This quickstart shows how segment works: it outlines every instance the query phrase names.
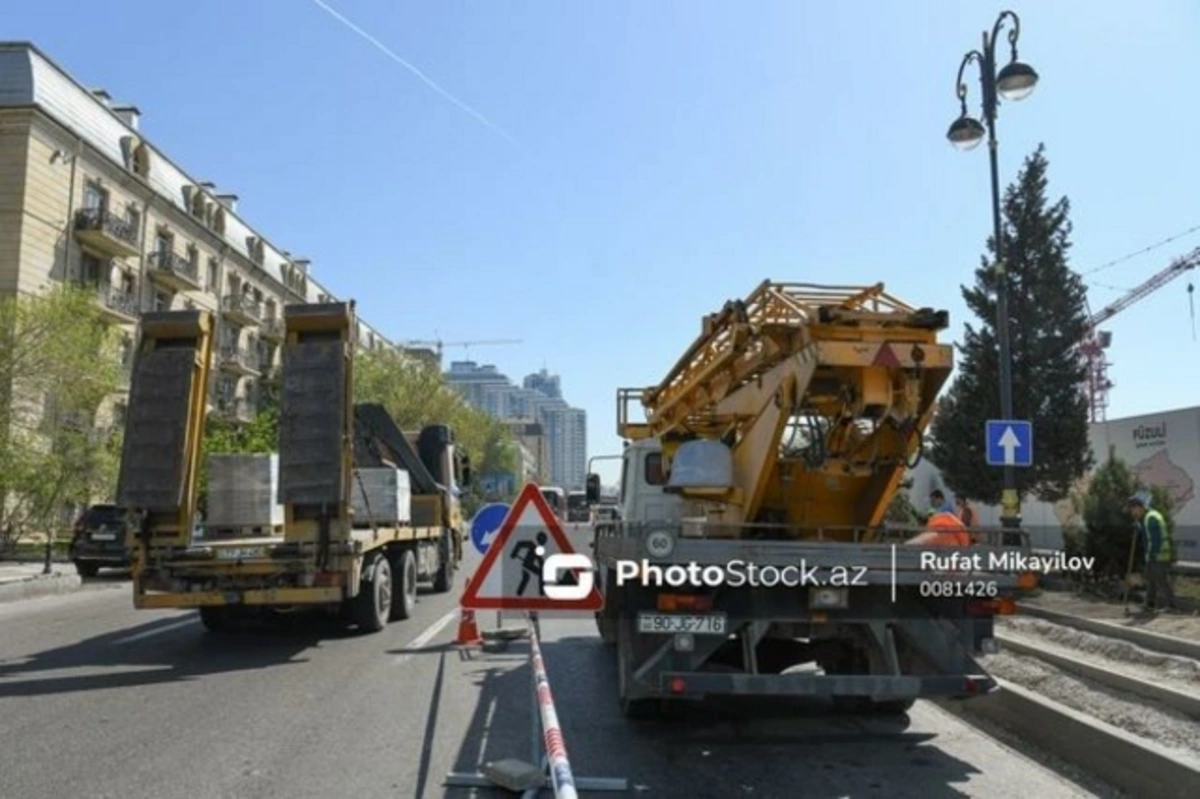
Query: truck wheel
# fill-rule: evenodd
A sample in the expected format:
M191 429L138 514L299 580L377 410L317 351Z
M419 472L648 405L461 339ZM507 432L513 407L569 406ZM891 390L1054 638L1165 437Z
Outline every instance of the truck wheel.
M75 564L78 575L86 578L95 577L98 573L100 567L98 563L86 561L76 561Z
M393 618L401 620L410 618L414 613L417 600L417 589L418 573L416 561L413 550L407 548L399 557L397 567L396 591L392 597L392 606L391 613Z
M393 596L392 573L390 563L382 554L377 553L369 557L364 569L364 576L358 596L354 600L353 620L361 631L367 633L377 632L383 629L389 620L392 612ZM370 579L365 579L365 575L370 575Z
M435 593L447 593L451 588L455 569L453 547L451 540L451 531L446 530L443 534L438 545L439 565L433 580L433 589Z

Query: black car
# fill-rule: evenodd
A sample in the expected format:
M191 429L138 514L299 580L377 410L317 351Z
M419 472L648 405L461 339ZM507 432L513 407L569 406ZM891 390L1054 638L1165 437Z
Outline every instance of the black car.
M128 568L131 564L131 556L126 546L126 532L127 510L114 505L92 505L75 523L73 538L70 547L70 557L82 577L95 576L101 567Z

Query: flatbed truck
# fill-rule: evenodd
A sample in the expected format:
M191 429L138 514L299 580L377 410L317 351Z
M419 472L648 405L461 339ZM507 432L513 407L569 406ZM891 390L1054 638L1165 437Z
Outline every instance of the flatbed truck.
M214 328L211 312L198 310L147 313L133 371L118 490L119 504L132 510L129 543L134 554L133 597L136 608L195 608L210 631L232 630L249 616L315 609L335 612L364 632L380 631L391 619L407 619L414 611L418 582L429 581L436 592L448 592L463 554L464 524L457 492L470 481L470 461L455 448L452 431L446 425L432 425L417 433L402 433L382 406L352 403L356 324L353 302L286 306L280 396L278 501L285 507L282 531L207 531L202 541L193 537ZM356 468L391 466L408 471L412 494L410 524L383 524L354 516L350 493L356 489Z
M617 650L619 703L626 716L651 715L679 702L720 695L827 697L842 710L903 713L920 697L967 698L987 693L997 686L975 657L995 649L993 618L1014 611L1013 595L1032 584L1033 576L989 556L1028 550L1028 536L976 529L978 544L958 554L980 555L985 568L967 573L936 559L949 551L904 545L917 530L889 528L884 518L906 470L918 460L938 392L952 370L952 347L936 339L949 320L945 311L913 308L875 286L843 287L764 282L749 297L703 319L701 335L657 387L618 390L618 432L624 439L619 522L598 527L592 544L605 603L595 616L602 639ZM589 502L598 502L599 477L588 475ZM634 421L633 404L641 403L646 421Z

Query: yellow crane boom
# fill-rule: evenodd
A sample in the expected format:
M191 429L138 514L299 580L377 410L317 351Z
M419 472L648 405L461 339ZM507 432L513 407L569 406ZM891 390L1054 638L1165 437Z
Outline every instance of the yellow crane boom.
M732 483L718 486L680 485L674 478L668 488L704 504L706 516L725 525L768 523L806 529L874 526L880 524L907 465L918 450L938 392L952 371L953 347L938 343L937 334L949 324L947 312L913 307L887 293L882 283L871 286L832 286L764 281L746 299L728 302L720 312L704 317L701 334L657 387L618 390L618 433L627 438L658 438L668 469L681 443L698 439L721 441L732 456ZM636 399L644 406L646 422L631 422L629 405Z

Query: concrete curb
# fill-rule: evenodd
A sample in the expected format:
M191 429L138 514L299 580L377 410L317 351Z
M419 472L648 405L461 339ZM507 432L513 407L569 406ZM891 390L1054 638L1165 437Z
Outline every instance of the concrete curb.
M1200 762L1190 762L1161 746L1138 738L1125 731L1034 693L1020 686L998 679L999 689L991 694L962 702L947 703L951 710L964 717L975 716L998 725L1040 748L1073 763L1134 796L1152 796L1166 799L1200 796Z
M12 602L40 597L65 594L74 592L82 587L82 578L76 574L56 574L48 576L39 575L0 584L0 603Z
M1018 614L1024 614L1107 637L1123 640L1162 653L1200 659L1200 642L1128 627L1115 623L1087 618L1048 609L1021 602L1018 606Z
M997 639L1001 644L1002 649L1043 660L1052 665L1111 687L1159 702L1196 718L1200 718L1200 696L1195 696L1099 667L1088 662L1047 650L1033 641L1018 640L1006 635L997 635Z

